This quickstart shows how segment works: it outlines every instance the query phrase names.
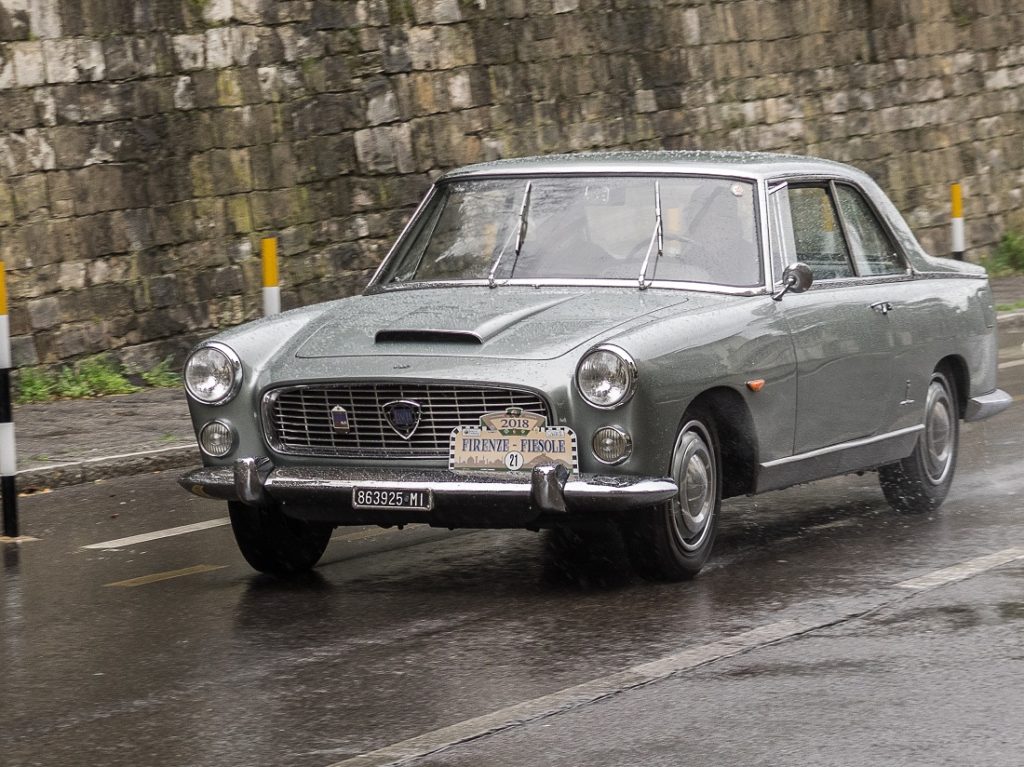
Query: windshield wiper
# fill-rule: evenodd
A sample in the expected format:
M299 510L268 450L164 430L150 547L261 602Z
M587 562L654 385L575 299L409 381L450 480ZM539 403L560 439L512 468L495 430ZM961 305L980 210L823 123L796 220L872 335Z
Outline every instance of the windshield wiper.
M495 276L502 258L514 233L516 234L515 257L510 275L514 272L526 236L528 225L527 215L532 189L532 180L527 182L519 214L519 225L510 232L494 262L488 276L489 287L493 288L497 286Z
M662 210L659 181L655 181L655 224L642 266L639 277L639 290L645 290L649 283L646 278L649 263L652 251L656 241L657 250L654 268L654 274L656 274L657 264L663 251L663 233ZM653 281L653 274L651 280Z

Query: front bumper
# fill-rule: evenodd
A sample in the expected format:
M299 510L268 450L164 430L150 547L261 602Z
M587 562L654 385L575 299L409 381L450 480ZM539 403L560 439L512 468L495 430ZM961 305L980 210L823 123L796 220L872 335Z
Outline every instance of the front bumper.
M1007 393L999 388L988 393L970 398L967 402L964 418L965 421L977 421L989 418L1003 411L1012 404L1013 398Z
M570 474L562 467L542 466L521 474L458 472L446 470L404 470L373 468L307 467L274 467L268 459L242 458L229 467L209 467L192 470L178 479L183 488L201 497L255 504L277 502L285 513L296 518L327 521L339 524L397 524L420 522L449 527L521 527L563 520L570 516L604 514L651 506L669 499L679 491L674 481L666 478ZM430 510L407 510L388 508L353 508L352 495L355 487L378 490L429 490L432 501Z

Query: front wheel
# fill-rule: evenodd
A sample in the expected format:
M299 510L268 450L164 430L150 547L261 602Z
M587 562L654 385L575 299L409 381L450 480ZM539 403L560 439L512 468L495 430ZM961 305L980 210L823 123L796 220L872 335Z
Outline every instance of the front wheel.
M927 390L924 419L924 428L911 455L899 462L879 468L880 485L889 504L899 512L924 513L936 510L945 500L953 479L958 451L959 425L955 391L951 379L938 370L933 375Z
M251 506L238 502L229 502L228 507L231 524L235 538L241 552L248 563L258 571L280 576L299 574L312 569L319 560L325 550L333 530L330 524L319 522L308 522L287 517L274 504Z
M668 501L645 511L627 523L623 531L634 568L642 575L655 580L678 581L692 579L708 560L716 536L721 503L722 487L719 446L713 421L702 414L687 418L677 437L670 464L670 471L679 488L678 494Z

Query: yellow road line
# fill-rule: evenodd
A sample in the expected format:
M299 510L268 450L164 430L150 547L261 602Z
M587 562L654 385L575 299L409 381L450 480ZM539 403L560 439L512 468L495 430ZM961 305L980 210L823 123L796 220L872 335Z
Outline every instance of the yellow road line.
M171 571L162 572L121 581L105 584L108 587L124 587L126 588L140 586L194 574L204 573L226 568L227 566L218 566L201 564L190 567Z

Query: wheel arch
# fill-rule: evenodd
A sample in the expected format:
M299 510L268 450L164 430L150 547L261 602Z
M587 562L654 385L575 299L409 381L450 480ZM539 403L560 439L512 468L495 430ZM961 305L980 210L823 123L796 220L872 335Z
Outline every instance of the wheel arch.
M752 493L755 487L758 448L753 419L747 404L739 393L729 387L717 387L703 392L692 400L686 411L703 410L713 418L718 440L721 460L723 498Z
M968 365L960 355L948 355L938 362L935 368L936 372L942 372L951 378L954 387L958 417L962 419L965 417L970 385L970 377Z

